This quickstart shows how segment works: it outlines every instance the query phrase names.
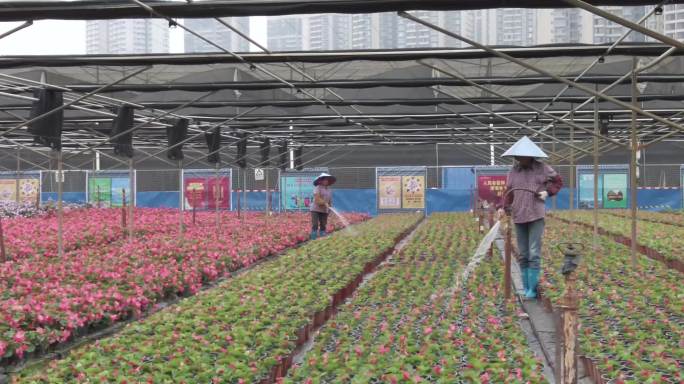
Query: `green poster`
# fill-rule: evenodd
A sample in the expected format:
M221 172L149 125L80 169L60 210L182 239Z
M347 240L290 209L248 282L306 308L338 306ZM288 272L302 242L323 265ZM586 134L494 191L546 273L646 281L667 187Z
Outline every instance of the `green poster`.
M580 173L579 178L579 192L578 207L581 209L589 209L593 208L594 204L594 180L593 173ZM601 207L602 203L603 191L602 186L603 182L603 175L599 175L598 184L598 206Z
M313 182L316 177L315 175L299 175L297 176L283 176L282 181L281 196L283 208L287 210L308 210L313 200Z
M111 203L112 207L123 207L123 196L125 190L126 202L129 205L131 201L130 199L131 195L130 190L130 185L129 178L112 178L111 181L112 192L111 193Z
M628 181L627 174L621 173L607 173L603 175L603 208L618 208L627 209L627 195Z
M89 200L90 204L96 207L111 207L111 201L112 179L107 177L108 178L98 178L90 177L89 180L88 190L89 192Z

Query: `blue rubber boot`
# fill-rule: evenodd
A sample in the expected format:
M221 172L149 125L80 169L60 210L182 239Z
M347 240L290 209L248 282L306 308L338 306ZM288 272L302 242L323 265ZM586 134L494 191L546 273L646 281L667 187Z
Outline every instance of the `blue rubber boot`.
M529 288L528 281L529 272L529 268L521 268L521 278L525 296L527 293Z
M312 231L310 234L310 240L315 240L317 237L317 233L316 231Z
M536 268L530 268L528 271L528 289L525 296L529 299L537 299L537 285L538 287L540 269Z
M323 237L327 235L326 231L324 230L323 230L319 232L319 237Z

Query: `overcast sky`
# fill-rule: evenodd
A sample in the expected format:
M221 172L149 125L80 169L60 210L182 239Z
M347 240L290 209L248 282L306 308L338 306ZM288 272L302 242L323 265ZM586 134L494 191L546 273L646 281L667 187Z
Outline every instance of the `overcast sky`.
M0 55L43 55L66 54L85 54L85 21L61 21L45 20L34 22L33 25L0 40ZM250 21L250 28L252 32L252 37L264 44L266 39L266 17L253 17ZM173 28L170 34L170 48L172 53L178 53L183 52L183 31L179 28ZM23 23L6 23L0 23L0 34L12 29Z

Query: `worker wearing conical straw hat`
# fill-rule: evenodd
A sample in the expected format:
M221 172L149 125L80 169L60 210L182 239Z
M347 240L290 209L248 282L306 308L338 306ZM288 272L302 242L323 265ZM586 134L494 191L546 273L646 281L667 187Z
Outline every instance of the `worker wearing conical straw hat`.
M336 178L328 173L321 173L314 181L314 200L311 206L312 228L310 238L313 240L320 236L325 236L326 234L327 221L330 209L332 205L332 191L330 187L336 182Z
M511 214L515 228L519 254L519 263L526 298L531 299L536 298L541 264L541 250L545 221L545 200L550 196L557 194L562 187L562 179L552 167L539 161L539 159L549 157L525 135L501 156L515 158L515 164L508 174L505 197L499 213L501 217L506 213Z

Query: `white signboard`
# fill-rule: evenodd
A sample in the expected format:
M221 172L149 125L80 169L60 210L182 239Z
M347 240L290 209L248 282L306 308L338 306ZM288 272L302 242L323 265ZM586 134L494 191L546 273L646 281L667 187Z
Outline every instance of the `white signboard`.
M264 179L264 170L260 168L255 168L254 173L255 171L255 180L258 181L263 181Z

